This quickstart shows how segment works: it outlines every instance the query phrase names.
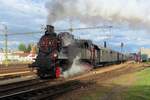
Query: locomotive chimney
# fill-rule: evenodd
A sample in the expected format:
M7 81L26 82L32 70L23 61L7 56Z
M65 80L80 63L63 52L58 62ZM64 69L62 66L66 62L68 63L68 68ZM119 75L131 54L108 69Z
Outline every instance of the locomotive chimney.
M54 31L54 26L50 25L47 25L46 28L45 35L52 35L50 36L56 37L57 35Z
M53 34L54 30L54 26L50 25L47 25L46 31L47 29L48 32L52 32Z

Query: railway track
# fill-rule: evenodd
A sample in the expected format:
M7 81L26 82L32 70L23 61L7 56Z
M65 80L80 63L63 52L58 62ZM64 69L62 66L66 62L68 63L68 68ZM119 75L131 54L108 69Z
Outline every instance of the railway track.
M38 79L30 79L32 80L27 80L18 82L12 83L1 85L0 84L1 89L0 87L0 93L7 91L8 91L21 88L27 86L29 86L35 84L39 82L44 82Z
M0 97L5 96L3 95L8 95L19 92L24 91L35 88L45 86L49 84L49 83L54 84L57 82L59 82L59 80L50 80L52 81L48 80L44 80L36 79L32 79L30 80L29 80L18 82L8 84L4 85L0 85L1 89L0 87Z
M20 64L18 65L10 65L6 67L7 66L4 66L0 65L0 80L14 79L15 78L27 76L36 74L35 73L35 71L33 69L29 68L27 64Z
M0 74L10 73L15 72L28 71L32 70L28 67L28 64L13 64L11 65L6 66L4 65L0 65Z
M84 87L91 82L94 82L94 80L100 80L104 81L105 80L113 78L111 77L116 77L121 75L124 74L144 69L144 67L142 67L132 68L130 64L125 64L127 65L122 65L127 67L118 67L113 69L111 68L106 68L101 71L95 70L96 73L92 75L89 72L88 74L92 76L87 76L74 78L69 79L65 80L64 79L46 80L42 80L36 79L28 81L20 82L6 85L0 86L1 87L0 90L0 100L51 100L60 95L69 91L71 91L75 89L79 88L83 86ZM105 70L105 69L109 69L110 70ZM102 70L101 68L100 70Z
M12 86L14 85L9 86L6 88L0 89L0 99L3 100L40 100L51 99L55 97L56 96L69 91L79 88L84 84L79 81L75 80L68 81L56 80L51 81L45 80L47 81L43 81L35 82L38 80L32 80L30 84L28 83L27 85L27 83L19 86L13 87ZM19 84L18 82L17 84Z
M7 100L42 100L47 98L51 98L65 92L70 91L77 88L81 87L81 82L75 80L80 80L78 79L71 79L67 81L59 79L55 80L47 81L35 79L35 80L26 81L12 84L5 85L1 86L2 88L0 90L0 99ZM85 84L84 85L85 87Z

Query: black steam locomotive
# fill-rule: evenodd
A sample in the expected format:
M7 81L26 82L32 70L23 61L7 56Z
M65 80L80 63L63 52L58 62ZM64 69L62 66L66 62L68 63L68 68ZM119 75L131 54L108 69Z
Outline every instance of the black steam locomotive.
M127 56L118 52L103 47L99 47L96 45L91 42L93 41L81 39L75 39L73 35L67 32L62 32L57 35L54 31L54 27L50 25L47 25L47 29L45 33L46 34L42 36L38 44L39 50L39 51L38 55L35 61L32 65L32 66L36 67L37 71L37 75L41 78L49 77L53 77L58 78L62 72L69 69L74 60L76 56L79 56L81 62L86 62L91 64L95 66L100 65L110 64L115 63L119 63L127 60Z

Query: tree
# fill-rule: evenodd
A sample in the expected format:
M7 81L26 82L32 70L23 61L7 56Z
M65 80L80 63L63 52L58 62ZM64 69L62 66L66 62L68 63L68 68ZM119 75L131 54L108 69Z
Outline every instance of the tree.
M22 51L26 52L27 48L26 50L26 47L24 43L20 43L18 47L19 52L20 51Z

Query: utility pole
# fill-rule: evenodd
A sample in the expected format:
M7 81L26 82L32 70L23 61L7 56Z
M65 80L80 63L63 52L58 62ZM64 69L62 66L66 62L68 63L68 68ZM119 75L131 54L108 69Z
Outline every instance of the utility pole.
M72 24L72 19L70 17L69 21L70 25L69 31L70 31L72 35L73 29L72 27L74 26L72 26L73 22Z
M8 40L7 27L8 26L4 25L4 29L5 39L5 66L8 66Z
M106 34L107 33L106 38L104 42L104 48L107 48L108 46L109 38L111 38L111 31L112 33L111 29L114 27L105 25L102 27L101 27L103 32ZM108 33L107 31L106 33L106 29L108 29Z
M123 47L124 45L121 41L121 53L123 53Z
M121 52L123 55L123 46L124 46L123 42L121 42ZM123 61L123 56L122 54L121 60Z

